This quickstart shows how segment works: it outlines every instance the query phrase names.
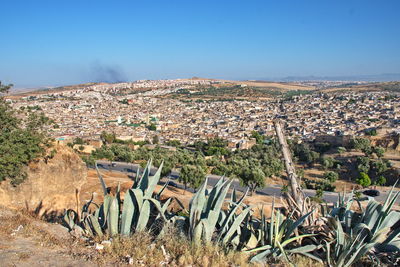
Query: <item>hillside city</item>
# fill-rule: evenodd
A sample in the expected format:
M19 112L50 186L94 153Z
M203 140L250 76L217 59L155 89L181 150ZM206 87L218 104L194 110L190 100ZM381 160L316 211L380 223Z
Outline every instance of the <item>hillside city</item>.
M156 134L161 143L170 140L178 140L184 144L190 144L196 141L217 137L227 140L230 148L248 148L255 143L250 137L253 130L267 135L273 133L273 120L278 117L284 119L288 136L297 136L307 140L329 136L343 137L364 135L367 129L384 129L387 133L398 131L400 123L400 94L395 92L364 92L346 91L326 93L320 91L310 94L293 96L289 99L275 98L259 100L234 100L226 101L215 99L182 100L164 96L182 89L190 89L198 85L208 85L224 83L216 80L186 79L172 80L138 81L133 83L99 84L83 86L72 89L41 93L18 98L8 99L16 109L35 108L43 111L56 124L49 129L52 136L60 140L64 140L79 137L89 140L97 140L103 131L116 133L117 139L139 141L151 140Z

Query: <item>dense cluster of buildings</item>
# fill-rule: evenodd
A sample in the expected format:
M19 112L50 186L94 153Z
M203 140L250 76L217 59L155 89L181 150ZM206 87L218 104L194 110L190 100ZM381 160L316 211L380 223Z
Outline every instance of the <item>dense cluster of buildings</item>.
M211 84L212 80L165 80L163 81L140 81L117 86L104 88L100 85L93 85L86 88L40 95L13 100L13 107L39 106L45 114L56 122L57 126L50 129L52 135L60 139L77 137L78 136L96 140L103 131L115 133L118 138L126 140L131 139L135 141L152 140L157 134L159 141L177 140L185 144L218 136L228 140L231 147L246 148L255 141L250 138L252 130L264 133L273 133L273 120L278 117L285 121L288 135L297 136L311 140L320 135L362 135L363 131L371 128L400 129L400 95L383 92L346 92L325 94L321 93L296 96L284 101L279 99L256 101L182 101L178 99L160 97L166 89L171 90L189 88L195 84ZM121 95L113 93L128 86L137 86L138 82L142 87L147 86L153 90L133 94Z

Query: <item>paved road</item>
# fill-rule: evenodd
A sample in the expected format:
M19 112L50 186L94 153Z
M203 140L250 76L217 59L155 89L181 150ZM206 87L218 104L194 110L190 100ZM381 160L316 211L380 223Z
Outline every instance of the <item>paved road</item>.
M97 161L98 167L106 170L117 171L127 173L132 175L136 174L137 171L140 167L140 173L144 172L142 168L137 164L121 162ZM273 185L260 189L256 190L256 194L263 195L271 196L275 196L279 197L281 194L281 186L277 185ZM336 203L338 196L338 192L329 192L325 191L323 195L324 200L329 203ZM183 185L178 182L177 179L180 173L173 171L170 176L171 184L182 189ZM211 187L217 183L221 176L213 175L208 175L208 186ZM239 181L235 178L232 184L238 191L244 192L246 189L246 187L241 186ZM380 196L376 197L375 199L382 202L386 199L388 192L381 192ZM314 196L316 192L310 189L302 189L306 196ZM152 167L151 171L151 175L154 175L157 169ZM164 178L160 181L164 183L168 180ZM193 192L194 190L190 188L186 190ZM400 204L400 197L397 201L397 204Z

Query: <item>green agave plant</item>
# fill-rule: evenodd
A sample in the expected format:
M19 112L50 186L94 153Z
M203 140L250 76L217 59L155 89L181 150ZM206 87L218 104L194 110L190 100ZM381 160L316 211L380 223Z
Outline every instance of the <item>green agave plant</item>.
M231 185L231 181L221 178L213 188L209 191L207 189L207 178L190 201L189 210L189 217L177 216L171 220L182 229L185 229L186 233L190 240L197 244L202 243L208 243L212 242L219 243L225 246L231 245L235 247L239 245L241 225L250 212L251 208L244 205L243 202L247 192L238 200L236 198L236 191L233 190L230 201L226 200L227 193ZM229 204L227 209L223 209L224 204ZM241 214L237 214L239 210Z
M275 205L273 201L270 221L268 222L262 211L261 216L261 220L255 220L254 225L254 234L257 241L257 247L252 249L247 250L247 252L252 253L257 252L257 254L251 258L250 262L261 262L265 261L269 258L278 258L283 257L286 261L290 263L290 254L301 254L322 262L322 260L310 253L315 250L321 247L321 246L311 244L311 245L293 247L294 243L308 237L312 237L316 234L306 234L300 235L296 234L299 228L307 218L311 215L312 211L306 214L295 221L290 216L286 218L279 210L275 212Z
M339 200L335 208L331 211L330 216L336 220L334 224L336 228L336 239L326 244L327 261L330 266L349 266L364 256L369 255L379 262L378 253L382 252L389 253L400 253L400 213L392 208L400 194L400 192L394 193L394 185L388 195L384 203L382 204L370 198L367 206L364 211L358 201L360 212L351 210L352 205L355 200L351 194L347 200L339 194Z
M326 252L326 261L329 266L342 267L346 267L350 266L356 262L368 252L372 248L377 244L377 238L375 238L369 242L364 242L368 236L367 231L363 230L354 235L352 231L350 234L346 234L343 230L341 222L338 219L335 224L336 225L335 236L335 241L328 243L327 241L325 246Z
M400 227L396 223L400 221L400 212L394 210L393 207L400 194L400 192L395 193L393 192L395 184L390 191L384 203L382 204L376 201L372 197L369 201L367 206L364 211L360 205L361 212L352 211L351 209L353 198L348 199L347 203L338 205L339 207L333 209L331 213L332 217L337 218L343 227L344 232L348 234L354 233L357 234L363 231L367 233L364 242L369 242L374 239L380 241L378 246L374 247L380 251L391 251L395 250L400 251L399 241L400 243Z
M154 193L155 188L159 181L161 175L162 163L153 177L150 174L152 160L149 160L140 179L135 180L132 188L128 189L124 196L124 201L120 197L120 190L119 185L115 197L109 194L103 178L97 168L98 174L104 193L104 202L96 208L94 212L89 212L89 207L92 203L92 200L83 206L80 218L79 219L75 211L69 210L65 213L64 220L70 229L77 229L90 236L94 235L103 236L105 233L111 236L119 234L126 236L138 231L143 231L147 229L154 229L158 227L161 232L162 226L167 224L168 218L167 209L172 199L168 199L163 205L160 201L160 196L168 183L167 182L158 194Z

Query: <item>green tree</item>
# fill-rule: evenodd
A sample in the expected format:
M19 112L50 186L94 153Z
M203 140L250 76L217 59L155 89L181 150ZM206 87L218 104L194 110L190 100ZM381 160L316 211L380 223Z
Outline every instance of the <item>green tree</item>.
M82 139L83 138L78 137L76 139L75 137L73 144L83 145L87 143Z
M368 129L364 131L366 135L372 136L376 136L377 134L377 130L374 128L370 129Z
M375 175L379 175L385 172L388 168L388 167L386 162L382 160L377 160L372 163L372 167L374 171L377 174Z
M114 156L113 160L118 161L128 162L132 162L134 158L131 150L128 146L124 145L114 144L110 146L110 150L111 150Z
M265 138L265 136L261 134L257 131L252 131L251 133L251 137L256 139L257 144L264 144Z
M179 175L178 181L181 182L185 185L185 190L189 184L192 188L197 189L203 182L205 180L206 174L204 170L201 167L192 165L186 165L182 167L182 168Z
M385 150L384 148L380 146L377 146L373 148L373 152L378 156L376 157L382 158L384 156Z
M385 185L387 181L385 177L381 175L382 176L379 176L375 183L377 185L383 186Z
M244 186L248 186L251 193L252 194L254 193L257 188L261 188L265 187L265 175L261 168L257 167L250 167L243 170L239 177L241 182Z
M369 187L367 186L371 185L371 180L368 174L363 172L360 172L360 176L356 179L357 183L364 187Z
M337 152L341 155L345 153L347 151L345 147L338 147Z
M170 146L176 147L180 147L181 146L181 142L178 140L170 140L166 142L165 145Z
M367 157L358 157L357 160L357 170L360 172L368 173L370 169L370 159Z
M322 157L321 160L321 165L322 165L324 169L328 169L333 167L335 163L335 160L331 157Z
M0 82L0 182L8 178L13 185L21 183L26 178L26 174L23 169L29 162L38 157L44 155L46 146L49 146L48 140L44 131L43 130L43 126L50 120L37 110L23 112L17 117L14 110L10 106L4 99L3 96L8 93L12 85L5 85Z
M292 147L295 156L299 158L299 160L309 165L311 165L315 163L320 157L320 155L318 152L312 151L309 145L305 143L299 143L301 144L297 144L293 145L293 149Z
M324 179L330 182L330 183L334 183L339 177L338 173L331 171L327 171L329 172L325 172L324 175Z
M352 139L350 143L350 147L361 151L367 155L367 156L371 155L373 151L371 145L370 140L365 138L354 138L356 139Z
M111 144L115 142L116 141L116 137L115 133L108 133L104 131L103 131L100 136L101 140L106 144Z

